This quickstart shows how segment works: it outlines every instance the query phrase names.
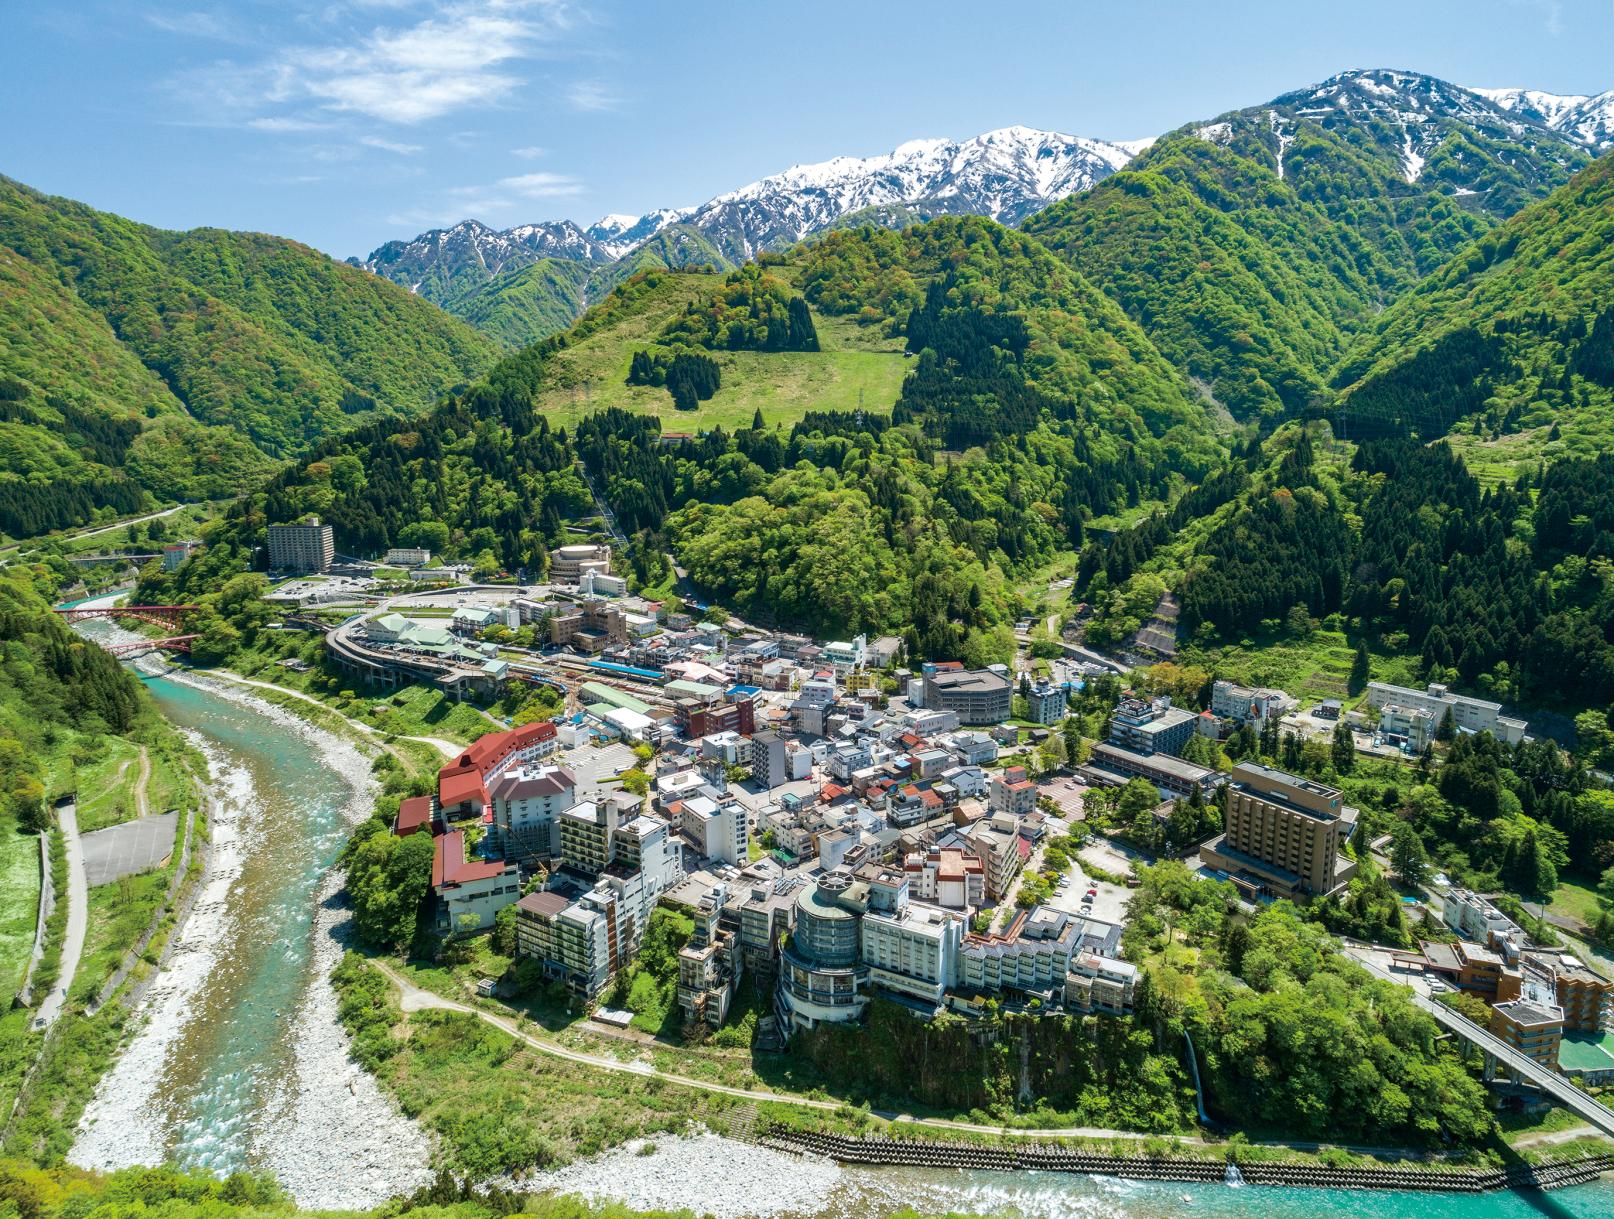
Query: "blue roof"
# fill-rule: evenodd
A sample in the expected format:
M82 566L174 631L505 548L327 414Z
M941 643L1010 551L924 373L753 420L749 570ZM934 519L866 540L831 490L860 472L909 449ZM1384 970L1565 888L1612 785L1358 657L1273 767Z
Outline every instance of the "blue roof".
M726 694L729 699L743 698L750 699L761 692L761 688L753 685L738 684L729 688Z

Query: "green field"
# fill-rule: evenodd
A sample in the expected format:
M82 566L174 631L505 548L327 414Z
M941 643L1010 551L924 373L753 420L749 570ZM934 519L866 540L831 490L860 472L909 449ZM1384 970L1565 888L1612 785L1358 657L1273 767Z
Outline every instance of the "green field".
M76 767L75 782L78 801L78 824L82 834L133 819L136 815L135 787L140 773L139 747L126 739L108 737L105 742L106 749L92 760Z
M39 849L36 836L20 834L9 822L0 831L0 1008L7 1007L20 985L32 947L36 925L39 890Z
M1204 664L1224 678L1245 684L1276 687L1298 697L1306 706L1330 697L1353 703L1347 696L1347 681L1354 654L1355 639L1348 639L1342 631L1319 628L1306 638L1296 638L1281 630L1256 632L1232 642L1204 648L1184 647L1177 658L1184 663ZM1383 646L1370 638L1371 679L1405 685L1417 685L1416 657Z
M678 412L665 388L625 384L632 353L649 345L689 302L718 282L712 277L685 274L670 277L597 332L573 342L553 356L537 404L555 423L569 425L589 413L612 406L660 417L666 430L695 432L720 426L726 429L749 427L758 408L768 424L792 424L810 410L866 410L884 413L895 403L908 363L900 351L900 340L889 340L851 321L814 316L823 350L815 353L714 352L721 369L722 388L696 411Z
M1554 892L1549 909L1552 914L1576 920L1588 926L1595 925L1602 908L1596 893L1592 887L1560 876L1558 888Z

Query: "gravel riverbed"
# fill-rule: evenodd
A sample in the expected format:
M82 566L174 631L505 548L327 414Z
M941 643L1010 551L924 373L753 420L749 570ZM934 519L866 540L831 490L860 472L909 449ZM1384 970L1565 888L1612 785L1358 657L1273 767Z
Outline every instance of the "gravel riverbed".
M614 1201L639 1210L687 1210L716 1219L761 1219L784 1214L815 1214L824 1208L842 1181L842 1170L831 1161L797 1157L709 1133L633 1141L596 1157L528 1177L519 1187L526 1191L578 1195L592 1201Z
M253 1166L272 1172L303 1208L368 1208L430 1180L431 1137L402 1113L369 1074L349 1059L350 1041L337 1016L338 1000L329 977L344 949L349 913L337 900L342 880L334 871L319 879L304 984L285 1016L285 1051L265 1046L264 1074L231 1083L255 1099L212 1130L199 1126L193 1099L165 1086L174 1058L195 1045L193 1022L207 1018L196 1003L241 928L233 916L243 870L273 834L284 834L250 772L199 732L189 735L208 759L215 808L207 870L189 919L175 931L169 961L142 998L135 1031L87 1108L69 1160L84 1167L104 1169L168 1162L182 1138L192 1161L245 1157ZM377 793L367 757L352 743L232 684L174 669L151 657L141 668L243 706L299 737L350 793L341 807L341 820L354 825L368 816Z

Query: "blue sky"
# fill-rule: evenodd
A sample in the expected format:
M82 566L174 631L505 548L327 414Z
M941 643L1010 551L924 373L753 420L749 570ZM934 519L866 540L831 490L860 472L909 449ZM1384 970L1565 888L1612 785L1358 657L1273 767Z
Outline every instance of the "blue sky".
M343 257L471 215L495 225L693 204L794 163L883 152L912 137L969 135L1014 123L1106 138L1137 138L1271 97L1350 67L1401 67L1476 86L1522 85L1568 94L1614 88L1614 0L1192 0L1022 0L1012 5L871 0L614 2L610 0L287 0L209 5L206 0L49 0L0 10L0 174L162 227L210 225L283 233Z

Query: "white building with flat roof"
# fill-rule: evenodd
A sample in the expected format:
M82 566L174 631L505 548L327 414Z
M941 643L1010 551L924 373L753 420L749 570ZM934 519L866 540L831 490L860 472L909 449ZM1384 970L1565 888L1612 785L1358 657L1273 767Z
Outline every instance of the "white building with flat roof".
M898 910L888 913L871 910L861 918L861 959L868 969L868 982L891 992L940 1006L955 976L958 950L965 929L962 916L935 907L906 903Z
M1376 712L1393 703L1404 711L1418 710L1430 713L1434 718L1437 728L1449 710L1456 729L1472 732L1488 732L1505 743L1515 744L1523 739L1528 727L1526 721L1501 715L1502 705L1495 702L1451 693L1446 685L1432 682L1423 692L1376 681L1368 684L1368 702Z

